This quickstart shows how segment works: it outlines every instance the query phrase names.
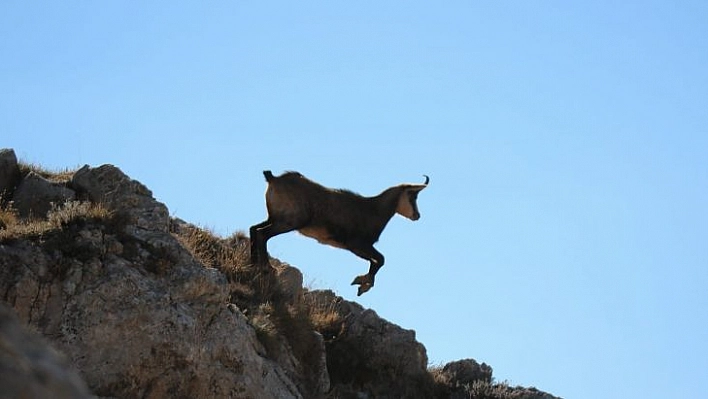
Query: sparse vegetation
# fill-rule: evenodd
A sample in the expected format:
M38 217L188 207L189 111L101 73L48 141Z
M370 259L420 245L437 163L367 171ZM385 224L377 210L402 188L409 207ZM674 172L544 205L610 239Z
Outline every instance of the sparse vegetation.
M547 396L534 388L512 387L506 381L498 383L482 381L477 381L466 387L469 395L469 399L540 399Z
M283 292L279 283L276 269L286 267L274 258L270 260L271 265L266 270L250 263L250 239L240 232L226 239L220 238L208 229L202 229L192 225L179 225L172 232L184 246L205 266L216 268L225 274L231 286L231 301L239 307L248 318L258 337L270 356L276 359L281 355L283 348L288 347L300 362L304 370L303 375L309 375L308 370L317 367L321 344L313 331L318 331L326 337L334 336L341 328L342 321L332 304L324 306L310 302L302 295L291 296Z
M9 229L18 224L19 222L17 214L13 209L9 208L0 208L0 236L3 230Z
M448 399L545 399L544 394L532 388L512 388L506 383L492 383L490 367L484 380L462 377L449 369L449 365L425 370L424 363L414 358L403 362L412 366L413 373L402 372L399 364L404 357L396 356L397 362L387 362L389 343L358 328L363 325L365 330L380 332L379 324L370 325L358 318L361 307L344 300L330 291L311 292L302 286L302 273L272 257L259 266L251 264L250 238L240 232L224 239L209 230L175 219L170 224L170 233L181 245L165 235L165 218L161 218L149 229L135 223L141 217L119 206L114 211L106 207L118 203L133 203L122 198L105 199L106 205L72 198L88 198L87 189L78 184L72 188L72 170L50 171L36 165L20 163L20 174L24 177L33 172L52 182L33 179L44 185L72 192L64 197L49 197L42 202L42 211L38 213L34 202L23 208L11 184L8 197L0 205L0 243L19 248L25 246L23 240L31 241L31 248L49 254L42 265L44 280L62 282L73 291L86 272L104 272L97 264L107 262L114 267L138 267L140 275L159 285L159 279L174 278L173 266L178 265L181 271L189 270L188 283L172 284L181 288L179 299L190 303L179 327L189 326L193 315L188 314L191 304L209 301L216 313L197 312L197 319L206 318L193 324L199 357L211 346L202 346L203 333L220 313L224 301L232 312L239 310L239 327L249 328L243 321L244 314L261 345L253 346L252 335L246 334L251 346L263 357L262 348L275 363L283 364L303 397L344 398L394 391L401 397L418 397ZM125 377L132 390L139 390L143 379L136 376L142 369L136 367L135 376L130 371ZM224 358L226 365L240 370L244 367L237 358ZM54 287L43 283L38 287L42 295L53 295ZM223 287L224 279L212 270L199 270L198 264L219 270L226 278L229 286ZM396 337L413 349L407 353L417 353L419 343ZM162 363L164 355L161 349L151 355ZM193 360L190 354L186 362L181 358L175 360L180 367ZM373 339L375 351L366 351L366 342ZM25 187L31 199L37 195L28 183ZM376 358L379 352L384 352L382 361L369 362L369 358ZM149 210L164 205L150 199ZM132 199L135 194L129 188L124 195ZM138 196L152 196L145 188ZM229 298L224 297L224 288L228 288ZM125 178L119 173L116 180ZM13 260L5 264L19 264Z
M38 164L21 161L18 164L20 172L23 177L32 172L33 172L52 182L65 183L71 179L77 169L75 168L69 168L57 170L48 169Z
M191 254L205 266L218 269L227 277L232 287L232 296L248 298L255 294L251 284L254 278L254 271L249 262L249 248L248 239L243 233L239 232L226 239L222 239L208 229L204 229L193 225L178 225L173 230L173 234Z
M332 339L339 335L343 326L344 320L343 316L337 311L337 302L331 302L323 303L316 300L314 296L305 296L304 300L310 322L313 328L321 334L327 340Z
M541 399L549 397L546 394L533 388L513 387L506 381L498 382L493 381L478 380L458 386L450 386L450 382L444 372L442 366L431 366L428 371L431 375L437 391L437 396L441 398L480 399Z
M40 236L54 230L59 230L72 223L79 222L106 220L110 219L111 213L101 204L82 201L70 201L54 207L48 213L46 218L40 219L26 219L20 218L12 208L8 207L0 209L0 241L30 237Z

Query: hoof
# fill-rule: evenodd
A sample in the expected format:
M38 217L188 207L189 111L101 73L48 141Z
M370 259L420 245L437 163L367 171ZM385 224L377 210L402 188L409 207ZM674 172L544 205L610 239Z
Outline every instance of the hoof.
M364 293L370 290L373 286L373 281L369 275L370 274L363 275L357 276L351 284L352 285L359 285L357 296L361 296Z
M371 289L374 286L370 284L363 284L361 285L360 285L357 292L357 296L360 296Z
M370 284L370 279L369 281L368 275L360 275L355 278L351 284L352 285L357 285Z

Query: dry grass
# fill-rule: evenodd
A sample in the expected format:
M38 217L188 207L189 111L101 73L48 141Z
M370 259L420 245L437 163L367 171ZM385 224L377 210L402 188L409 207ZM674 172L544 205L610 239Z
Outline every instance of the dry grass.
M250 247L249 240L243 233L239 232L225 239L219 237L208 229L204 229L193 225L180 225L174 227L172 233L189 252L201 263L206 267L214 268L222 272L228 278L231 294L231 302L238 305L241 309L251 308L266 301L266 294L272 291L272 280L263 275L254 267L250 263Z
M318 331L330 331L338 328L341 326L343 319L341 315L333 308L308 308L308 316L314 328Z
M507 382L496 383L492 383L484 381L476 381L466 388L470 399L521 399L527 397L527 389L510 387Z
M250 271L250 260L248 239L241 233L237 233L231 237L224 239L217 237L212 231L189 225L190 226L181 226L177 231L173 233L183 246L189 250L195 258L201 262L204 266L218 269L227 276L230 282L241 283Z
M307 312L307 316L313 328L321 334L326 340L331 339L340 334L344 322L344 318L337 309L337 304L336 300L324 302L320 300L316 300L314 295L306 295L304 299L304 307Z
M231 293L231 301L246 315L269 356L276 359L283 355L283 348L290 348L292 354L299 360L305 375L315 375L307 371L319 366L321 344L314 331L331 333L340 331L342 321L333 304L314 304L307 301L303 295L294 295L283 292L275 269L286 267L276 259L271 259L271 266L264 269L250 264L250 241L242 232L225 239L219 237L209 230L182 224L173 229L173 233L184 246L205 266L215 268L223 272L229 281Z
M108 220L112 216L110 211L105 208L102 204L77 201L70 201L58 206L53 207L48 213L46 218L42 219L21 219L14 210L10 208L4 208L0 209L0 241L40 236L49 232L59 230L72 223L79 222L103 220Z
M491 382L479 380L462 386L452 387L444 374L442 366L433 366L428 370L437 388L437 397L444 398L450 397L453 391L455 392L455 397L470 399L526 399L543 397L542 393L534 388L512 387L507 381L497 382L491 381Z
M19 223L19 218L16 213L13 209L5 208L0 208L0 233L6 229L11 228Z
M57 170L51 170L37 164L20 161L18 165L21 175L25 176L31 172L33 172L52 182L63 183L69 182L78 168L69 168Z

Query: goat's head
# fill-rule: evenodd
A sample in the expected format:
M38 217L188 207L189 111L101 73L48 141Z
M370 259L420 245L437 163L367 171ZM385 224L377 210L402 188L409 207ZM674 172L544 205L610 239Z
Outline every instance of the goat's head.
M429 176L424 175L426 181L422 184L408 184L402 185L403 189L399 197L399 201L396 210L397 213L413 221L418 220L420 216L417 205L417 197L420 191L427 187L429 180Z

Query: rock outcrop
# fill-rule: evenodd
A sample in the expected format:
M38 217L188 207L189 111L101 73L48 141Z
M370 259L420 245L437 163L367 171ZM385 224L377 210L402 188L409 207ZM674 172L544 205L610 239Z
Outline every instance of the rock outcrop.
M4 201L0 230L0 390L14 397L89 397L196 398L446 398L469 391L476 380L491 384L491 367L469 360L451 364L436 374L429 372L425 348L415 338L415 333L382 319L372 310L336 296L332 291L305 291L300 271L274 259L270 270L257 270L247 263L248 239L238 235L225 240L180 220L171 219L166 206L154 199L150 190L111 165L82 168L57 180L24 169L20 174L14 154L4 150L0 152L0 186Z
M20 178L20 172L17 159L14 151L10 149L0 149L0 204L10 199L16 185Z
M321 314L331 314L331 324L321 329L328 334L327 361L329 373L336 392L344 397L364 396L373 398L434 397L432 377L428 371L428 359L424 346L416 340L414 331L404 329L381 318L372 309L365 309L357 303L344 300L330 291L314 291L306 294L306 300L313 309Z
M43 398L66 399L88 399L92 397L85 384L74 368L63 355L52 348L44 339L23 327L15 314L6 304L0 302L0 398Z
M62 184L49 181L36 173L30 171L22 180L13 195L13 206L20 216L26 218L46 218L47 214L53 207L75 199L75 192Z

